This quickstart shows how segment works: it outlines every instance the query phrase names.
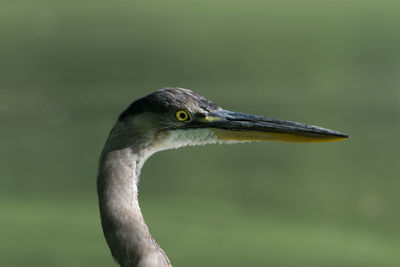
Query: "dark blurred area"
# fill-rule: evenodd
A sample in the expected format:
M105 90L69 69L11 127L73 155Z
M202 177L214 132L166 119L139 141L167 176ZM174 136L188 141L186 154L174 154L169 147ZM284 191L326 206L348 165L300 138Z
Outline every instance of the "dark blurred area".
M352 138L344 142L316 144L258 143L224 146L193 147L158 153L149 160L142 171L140 203L151 232L169 256L174 266L350 266L377 267L400 266L399 164L400 154L400 1L294 1L177 1L51 1L3 0L0 4L0 171L0 266L115 266L103 237L100 225L95 188L98 157L108 134L119 113L134 100L161 88L174 86L192 89L227 109L313 124L348 133Z

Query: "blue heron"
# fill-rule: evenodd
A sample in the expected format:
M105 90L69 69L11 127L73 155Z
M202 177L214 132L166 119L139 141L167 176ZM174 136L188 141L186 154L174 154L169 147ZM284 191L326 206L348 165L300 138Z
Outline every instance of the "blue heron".
M179 88L164 88L133 102L126 110L121 113L106 142L100 157L97 185L101 221L104 234L108 245L115 260L123 267L134 267L172 266L167 256L152 237L143 218L138 201L138 187L141 168L147 159L153 154L159 151L186 146L222 143L227 144L254 141L322 142L343 140L348 138L347 134L315 126L225 110L206 98L190 90Z

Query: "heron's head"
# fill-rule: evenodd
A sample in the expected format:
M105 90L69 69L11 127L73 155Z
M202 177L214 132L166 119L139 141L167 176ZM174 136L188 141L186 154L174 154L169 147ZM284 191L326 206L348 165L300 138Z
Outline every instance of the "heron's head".
M201 145L215 143L229 143L255 141L315 142L337 141L347 139L347 135L339 132L311 125L236 112L225 110L206 98L190 90L179 88L166 88L155 92L132 103L119 117L117 124L109 137L116 136L121 146L143 146L153 153L157 151L191 145Z

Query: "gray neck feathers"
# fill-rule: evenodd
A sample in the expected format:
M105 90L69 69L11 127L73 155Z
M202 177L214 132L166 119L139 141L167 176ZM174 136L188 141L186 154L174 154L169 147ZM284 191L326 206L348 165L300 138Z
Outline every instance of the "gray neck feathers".
M100 158L99 170L97 183L101 220L104 234L113 256L118 263L122 266L169 266L169 260L150 235L148 228L144 221L138 202L138 186L140 171L142 166L149 155L143 151L132 146L114 150L110 143L110 137Z
M113 256L121 266L137 266L141 267L160 266L171 266L167 257L152 238L142 216L138 201L138 187L140 171L147 158L157 151L191 145L201 145L219 142L214 132L208 129L182 130L176 130L162 134L153 132L151 127L146 127L146 122L150 122L145 114L141 116L136 116L131 123L118 122L110 134L101 156L97 182L101 220L104 234ZM134 127L135 121L142 127Z

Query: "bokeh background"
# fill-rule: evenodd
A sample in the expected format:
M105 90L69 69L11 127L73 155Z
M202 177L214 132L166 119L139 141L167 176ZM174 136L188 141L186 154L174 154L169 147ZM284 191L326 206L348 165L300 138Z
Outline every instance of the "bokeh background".
M131 101L162 87L173 86L193 89L227 109L310 123L348 133L353 137L347 142L308 144L266 143L186 148L157 154L146 164L142 173L140 203L151 232L176 266L342 266L379 267L400 266L400 163L400 1L341 0L331 1L306 0L190 1L137 1L131 0L99 1L1 0L0 8L0 266L115 266L102 235L98 212L95 185L98 157L107 136L118 115Z

